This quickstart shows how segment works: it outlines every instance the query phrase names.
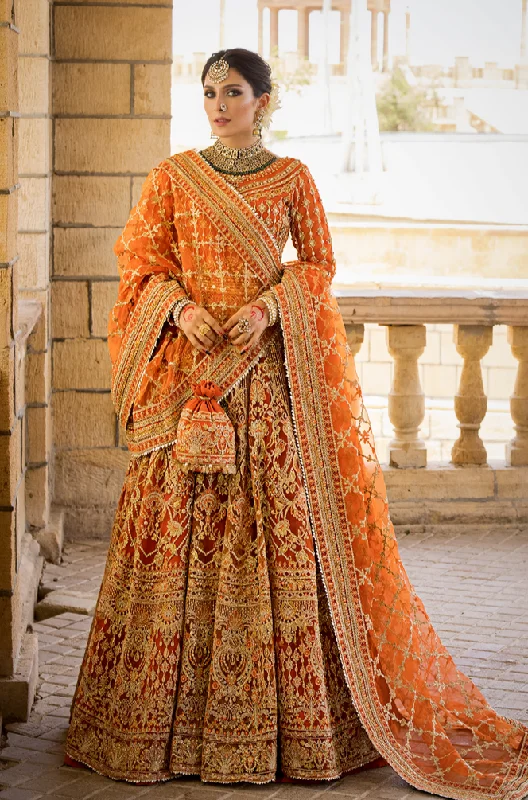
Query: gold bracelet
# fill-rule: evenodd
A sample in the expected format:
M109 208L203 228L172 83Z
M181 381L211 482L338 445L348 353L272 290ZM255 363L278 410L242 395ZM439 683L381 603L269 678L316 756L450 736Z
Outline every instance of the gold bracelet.
M268 291L260 295L258 299L262 301L266 306L268 310L269 319L268 322L268 326L274 325L277 319L278 315L278 308L277 301L274 295L271 291Z
M179 318L181 313L183 309L187 304L194 303L189 297L183 297L178 300L173 307L171 312L174 322L177 327L181 327L179 324Z

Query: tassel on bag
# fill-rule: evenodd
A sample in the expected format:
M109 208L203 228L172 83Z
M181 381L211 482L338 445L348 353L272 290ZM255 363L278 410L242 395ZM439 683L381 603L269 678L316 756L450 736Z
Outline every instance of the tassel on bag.
M205 473L215 473L234 474L236 470L235 453L235 430L228 416L216 398L221 396L222 390L214 381L206 379L199 382L193 386L194 395L185 403L177 428L177 438L174 447L174 455L185 471L195 471Z

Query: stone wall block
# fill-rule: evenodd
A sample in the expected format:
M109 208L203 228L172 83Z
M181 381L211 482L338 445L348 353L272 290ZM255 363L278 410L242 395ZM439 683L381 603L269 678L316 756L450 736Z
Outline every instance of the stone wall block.
M2 349L10 347L13 340L12 320L13 312L12 304L13 296L13 267L7 267L0 270L0 348Z
M64 228L56 227L53 232L54 244L54 276L109 276L114 278L118 275L116 257L112 249L123 228Z
M52 120L47 118L22 117L19 121L19 174L39 174L46 175L50 169L51 157L51 132Z
M49 282L49 235L45 232L36 233L28 232L19 234L18 238L19 254L19 260L17 264L19 286L23 289L46 289Z
M14 424L15 415L14 411L15 407L15 368L14 347L10 346L0 348L0 431L5 432L10 431Z
M53 114L84 115L130 115L130 64L89 63L69 63L55 62L53 68Z
M114 508L117 503L130 457L128 451L112 448L104 449L70 450L57 450L54 459L54 502L62 506L105 507ZM82 497L82 503L78 502Z
M49 55L49 51L50 5L49 0L22 0L18 5L18 19L17 23L20 28L20 43L19 45L20 53L27 54Z
M106 341L99 339L73 339L61 342L57 341L53 343L53 373L52 381L54 389L109 389L111 377L111 364Z
M20 113L25 114L48 114L50 103L50 86L49 75L50 63L48 58L23 56L18 59L19 79L19 91Z
M115 444L116 419L110 393L69 391L53 393L53 425L55 446L60 449L76 449L106 447L111 449Z
M48 230L50 223L50 211L49 207L50 189L50 181L49 177L26 177L20 179L19 220L19 226L21 231L44 232Z
M93 282L91 286L91 313L92 327L91 334L94 336L106 337L108 330L108 318L111 309L117 301L118 285L119 281L106 282Z
M20 121L12 117L4 117L0 119L0 187L5 188L14 186L18 179L18 171L17 156L19 148L18 141L19 129Z
M3 232L3 236L0 239L0 262L10 262L14 260L17 254L18 205L18 200L19 190L6 194L0 194L0 228Z
M37 467L27 467L25 478L25 496L26 518L28 524L38 528L44 527L48 522L50 510L50 496L49 465L45 464Z
M89 338L89 315L88 286L86 282L78 281L60 281L54 280L52 286L51 306L52 312L52 338L72 338L79 337Z
M26 464L36 464L43 463L48 461L51 443L51 410L50 406L26 407Z
M46 404L49 402L51 389L51 361L49 352L39 352L37 353L27 352L25 360L25 388L26 402L28 405L35 404Z
M101 227L116 226L124 226L127 220L130 208L130 177L108 177L76 176L56 175L53 181L52 214L54 223L64 225L81 225ZM117 238L117 230L114 237Z
M171 64L134 64L134 115L171 115Z
M0 27L0 52L4 55L0 61L0 110L6 110L15 111L19 110L18 85L18 70L13 68L18 61L18 34L13 30L8 27Z
M11 434L0 434L0 506L13 506L16 493L16 488L21 475L22 466L21 449L22 430L21 432L22 420L16 419Z
M103 173L113 174L124 173L148 173L152 168L169 155L170 129L170 119L66 119L56 119L55 158L55 167L58 172Z
M14 543L16 534L16 513L13 509L12 511L0 511L0 536L2 543L0 550L0 590L8 590L12 589L15 578L16 571Z
M129 61L170 60L172 56L171 49L171 36L165 32L172 30L172 8L140 8L134 9L103 6L88 7L76 6L56 6L55 11L55 55L57 59L64 59Z

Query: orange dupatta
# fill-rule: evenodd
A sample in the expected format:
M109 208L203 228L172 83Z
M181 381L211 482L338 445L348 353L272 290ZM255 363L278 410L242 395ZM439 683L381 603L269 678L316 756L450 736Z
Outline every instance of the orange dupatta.
M276 266L282 278L273 285L279 306L292 413L316 549L348 688L363 725L377 750L405 780L418 789L459 800L522 800L528 793L528 726L496 713L473 682L459 670L440 640L404 569L390 518L382 472L376 457L372 435L338 303L331 290L332 258L320 262L299 260ZM239 252L257 274L270 260L269 231L242 196L197 154L181 155L170 160L184 184L224 234L228 225ZM307 184L319 211L315 225L327 225L315 184L306 169ZM226 200L230 205L227 222L225 212ZM250 225L252 238L243 235ZM301 213L309 213L309 203Z

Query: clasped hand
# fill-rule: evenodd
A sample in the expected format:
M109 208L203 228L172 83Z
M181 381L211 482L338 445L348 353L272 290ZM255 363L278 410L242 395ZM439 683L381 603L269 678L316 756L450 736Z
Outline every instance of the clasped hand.
M235 312L223 326L203 307L195 304L190 304L184 307L179 317L179 325L193 346L199 350L208 353L217 345L221 338L228 341L242 353L257 343L268 324L269 319L268 310L264 303L257 300L243 306ZM250 327L246 330L241 330L238 324L241 319L247 319Z

